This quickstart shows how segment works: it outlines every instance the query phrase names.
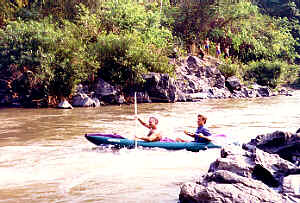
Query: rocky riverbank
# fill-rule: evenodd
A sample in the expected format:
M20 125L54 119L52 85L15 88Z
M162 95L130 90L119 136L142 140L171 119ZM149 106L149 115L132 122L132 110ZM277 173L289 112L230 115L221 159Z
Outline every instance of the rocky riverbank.
M195 102L204 99L246 98L265 97L275 96L279 94L284 95L291 96L291 90L287 88L280 88L275 91L267 87L254 84L248 87L242 84L238 78L234 76L227 78L225 78L217 67L222 63L215 58L210 56L207 56L203 59L193 56L189 56L175 61L176 73L175 77L171 77L167 74L151 73L144 75L145 83L143 87L139 87L140 91L137 94L137 99L139 103L152 102ZM133 93L126 97L119 89L100 78L97 82L95 90L92 93L85 91L83 86L79 86L77 93L74 96L72 102L73 106L99 106L102 104L116 104L133 103Z
M184 183L181 187L179 198L181 203L212 202L216 203L233 202L241 203L260 202L300 202L300 135L299 133L295 133L276 131L276 132L264 135L260 135L241 147L226 147L221 150L221 156L216 161L212 163L207 174L202 174L197 182Z
M154 73L144 74L145 83L142 87L138 87L137 98L138 102L142 103L147 102L192 102L204 99L244 98L263 97L268 97L280 94L285 95L291 95L291 90L286 88L280 88L275 91L267 87L254 84L247 86L243 85L238 78L234 76L227 78L219 71L218 66L222 63L214 57L207 56L203 59L193 56L187 56L189 57L181 58L176 61L171 60L176 69L176 74L173 78L166 74ZM124 104L133 102L133 90L131 94L126 95L118 88L98 77L93 89L89 89L87 86L79 85L75 94L70 98L61 102L58 106L62 108L81 107L96 107L107 104ZM34 99L33 94L40 94L38 89L20 91L23 84L28 83L26 79L30 72L20 72L18 76L7 76L0 81L0 106L20 106L39 107L48 106L49 102L51 98Z

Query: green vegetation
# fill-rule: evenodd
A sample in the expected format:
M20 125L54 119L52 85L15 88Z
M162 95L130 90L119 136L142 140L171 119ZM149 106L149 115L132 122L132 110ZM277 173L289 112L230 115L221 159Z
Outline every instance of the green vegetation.
M251 62L249 65L249 69L245 72L244 77L247 80L253 80L259 84L264 85L271 86L269 87L275 88L278 84L282 84L286 82L287 81L294 81L296 80L297 72L297 68L299 68L295 65L291 65L287 63L280 61L270 61L260 60L262 61Z
M174 67L168 63L173 47L179 47L181 52L188 51L192 44L203 45L203 41L207 37L211 40L213 45L220 42L222 51L230 46L230 59L225 60L220 69L226 77L235 75L244 80L249 80L275 88L278 84L295 82L300 68L294 63L298 61L300 32L299 21L299 1L275 1L261 0L254 3L248 0L233 2L229 0L205 0L201 1L195 0L176 1L159 0L147 1L119 0L60 0L56 1L46 0L42 1L34 0L3 0L0 5L0 73L7 72L14 78L15 91L24 96L29 95L31 99L42 99L51 96L68 97L78 82L91 84L90 78L101 77L119 86L125 92L143 83L142 74L150 72L156 72L174 74ZM26 83L19 84L20 75L26 78Z

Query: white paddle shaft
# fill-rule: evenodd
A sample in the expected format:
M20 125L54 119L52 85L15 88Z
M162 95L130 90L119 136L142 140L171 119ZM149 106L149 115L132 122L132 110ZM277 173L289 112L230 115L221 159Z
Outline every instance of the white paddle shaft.
M137 102L136 91L134 94L134 101L135 115L135 134L137 137L137 124L138 126L137 120L138 122L137 117ZM135 138L135 148L137 148L137 141Z

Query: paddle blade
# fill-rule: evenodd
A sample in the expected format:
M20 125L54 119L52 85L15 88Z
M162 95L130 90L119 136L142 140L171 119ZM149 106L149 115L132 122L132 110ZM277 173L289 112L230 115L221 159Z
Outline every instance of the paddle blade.
M218 134L213 136L217 137L221 137L225 138L228 137L224 134Z

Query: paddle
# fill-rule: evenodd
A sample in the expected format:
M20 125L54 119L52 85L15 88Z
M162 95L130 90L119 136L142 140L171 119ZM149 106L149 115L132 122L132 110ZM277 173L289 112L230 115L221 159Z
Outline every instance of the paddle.
M187 132L187 130L185 133L190 136L195 137L196 135L199 136L199 137L204 139L210 142L213 140L209 138L209 137L201 135L202 134L196 134L191 132Z
M137 127L138 123L136 122L138 122L137 117L137 104L136 91L134 94L134 101L135 115L135 136L137 136ZM137 148L137 140L135 137L135 148Z
M226 135L222 134L215 134L208 137L209 136L205 136L201 134L198 134L196 135L207 140L211 142L212 141L214 141L217 137L221 137L226 138ZM196 134L191 132L186 132L188 131L184 132L188 135L193 136L191 137L195 137Z

